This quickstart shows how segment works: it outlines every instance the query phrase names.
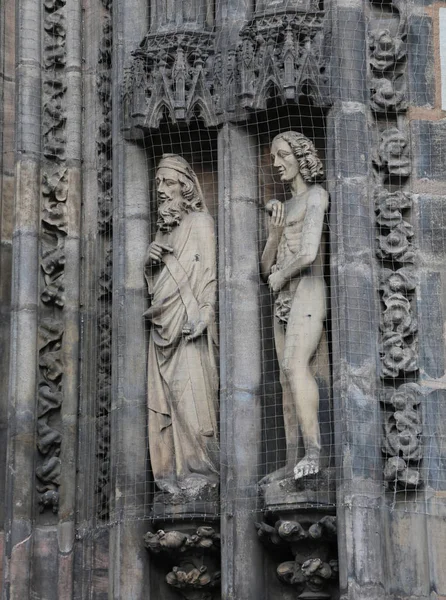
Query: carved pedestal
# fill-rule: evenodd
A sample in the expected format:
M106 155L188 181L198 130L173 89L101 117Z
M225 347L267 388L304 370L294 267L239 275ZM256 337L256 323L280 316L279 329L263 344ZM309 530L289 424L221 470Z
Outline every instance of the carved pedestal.
M325 510L310 509L312 510L288 511L267 514L264 521L256 524L259 538L269 550L273 552L274 559L280 561L276 570L277 577L284 583L293 587L298 593L297 598L318 600L333 599L338 598L338 574L336 517Z
M187 600L212 600L217 597L220 586L220 535L215 524L199 524L199 520L186 522L166 523L159 522L160 529L155 533L149 532L144 537L145 546L152 555L162 557L162 566L165 570L167 565L170 569L165 578L168 585L175 589Z

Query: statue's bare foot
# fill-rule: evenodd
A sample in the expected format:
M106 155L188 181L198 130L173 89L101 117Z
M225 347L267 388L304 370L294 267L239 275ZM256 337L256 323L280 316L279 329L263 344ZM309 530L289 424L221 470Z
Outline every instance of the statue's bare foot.
M293 476L293 467L287 465L269 474L264 477L259 481L259 485L267 485L274 482L283 480Z
M319 462L319 455L306 455L294 468L294 476L295 480L300 479L307 476L314 475L318 473L320 469Z

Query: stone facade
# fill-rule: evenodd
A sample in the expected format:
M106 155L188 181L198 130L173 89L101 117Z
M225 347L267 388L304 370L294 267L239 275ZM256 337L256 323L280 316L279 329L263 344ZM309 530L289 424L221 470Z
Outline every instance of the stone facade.
M446 3L427 0L281 0L252 2L237 0L3 0L0 4L0 393L0 539L2 599L242 600L311 599L382 600L446 598L444 564L446 468L445 299L445 205L446 113L441 110L439 11Z

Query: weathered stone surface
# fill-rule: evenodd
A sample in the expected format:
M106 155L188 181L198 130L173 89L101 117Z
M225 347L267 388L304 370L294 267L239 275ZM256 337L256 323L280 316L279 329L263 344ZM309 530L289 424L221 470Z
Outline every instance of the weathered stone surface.
M444 310L444 305L442 300L445 296L444 287L444 274L438 272L426 270L420 273L420 297L422 301L419 300L417 304L417 315L419 322L419 330L420 342L419 349L420 355L419 359L421 372L422 376L434 378L438 378L443 376L445 371L445 357L443 331L443 325L445 321Z
M195 111L210 116L198 100L205 100L215 113L206 123L229 119L220 132L203 128L211 146L220 138L220 165L207 164L210 186L219 184L221 358L225 373L222 381L223 479L223 591L228 600L294 600L297 592L276 577L277 565L285 563L280 576L299 587L304 577L325 579L331 561L312 556L310 565L263 552L255 537L254 515L260 504L256 482L272 464L270 448L281 458L284 433L271 374L278 366L271 357L272 331L264 327L269 317L259 311L259 294L268 295L266 288L259 287L258 256L257 154L260 143L288 122L320 137L321 150L326 142L327 185L331 194L331 326L329 351L333 361L334 414L325 397L326 437L336 428L339 565L342 597L346 600L446 597L444 566L444 379L445 234L443 230L445 127L435 103L436 67L434 60L437 8L432 0L335 0L325 3L307 0L249 3L226 0L215 7L208 1L116 0L112 11L116 34L113 45L109 17L111 1L47 0L4 0L0 9L0 83L3 112L1 210L0 377L9 387L8 419L0 409L0 476L7 463L4 595L13 599L85 597L166 600L207 592L209 566L170 568L171 590L165 581L166 569L148 557L142 542L153 484L147 462L145 334L141 318L147 297L140 271L149 231L149 155L164 146L179 152L192 141L198 170L208 158L196 139ZM218 40L212 63L206 43L193 46L183 65L181 39L170 37L168 66L178 72L138 90L141 112L146 108L146 92L162 99L172 93L169 106L186 128L162 127L135 146L121 137L121 94L125 69L148 28L147 8L151 9L153 49L171 31L180 27ZM418 379L424 394L416 409L378 402L379 328L390 348L408 351L405 370L393 355L387 362L386 385L397 391L403 381ZM46 336L43 359L39 360L37 320L62 315L63 337ZM70 182L48 186L56 171L41 168L41 158L55 166L65 160ZM375 198L371 156L376 149L376 174L390 184L385 198ZM404 491L383 494L382 423L386 416L385 477ZM41 481L61 488L42 491L40 508L35 490L35 465ZM296 498L292 480L280 490L287 506ZM83 329L82 379L78 380L79 324ZM421 443L424 457L417 472L416 457L406 446ZM276 426L265 433L266 454L260 452L262 419ZM402 195L404 182L415 193L412 207ZM38 234L42 225L44 249L39 267ZM101 518L113 517L105 528L96 519L97 504ZM164 75L158 55L152 75ZM3 343L10 336L10 370ZM83 126L82 169L80 165L80 122ZM41 220L38 215L40 189L44 189ZM82 296L78 297L80 265L83 271ZM72 566L74 534L79 555ZM312 502L322 498L322 488L317 486ZM282 10L305 18L286 19ZM332 97L335 107L322 117ZM81 119L79 94L85 92ZM36 387L37 367L44 375ZM272 42L281 56L268 51ZM409 181L411 159L416 171Z
M425 16L417 16L413 15L409 17L407 29L408 33L407 38L408 62L408 81L410 104L416 106L433 107L435 104L435 74L434 63L433 30L431 17Z
M414 177L443 183L446 179L446 172L444 168L444 156L446 156L446 124L442 121L433 121L413 120L411 123L411 141L413 152ZM441 194L443 190L440 186L437 193Z
M419 220L418 223L418 240L420 251L427 254L425 260L429 265L432 258L437 261L443 261L446 251L446 196L439 196L433 195L421 194L417 196L417 203Z

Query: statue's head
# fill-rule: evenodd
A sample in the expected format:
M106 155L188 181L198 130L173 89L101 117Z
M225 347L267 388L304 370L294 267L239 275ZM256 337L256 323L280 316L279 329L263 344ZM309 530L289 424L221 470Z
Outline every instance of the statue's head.
M196 176L189 164L185 159L177 155L171 154L164 154L159 164L156 175L156 179L158 202L158 216L157 225L160 230L166 232L170 232L174 226L178 225L185 214L195 211L201 212L205 210L202 193Z
M323 167L313 143L301 133L290 131L278 134L273 140L271 147L271 153L273 161L273 165L278 168L282 181L287 182L293 181L299 174L307 182L313 182L323 175Z

